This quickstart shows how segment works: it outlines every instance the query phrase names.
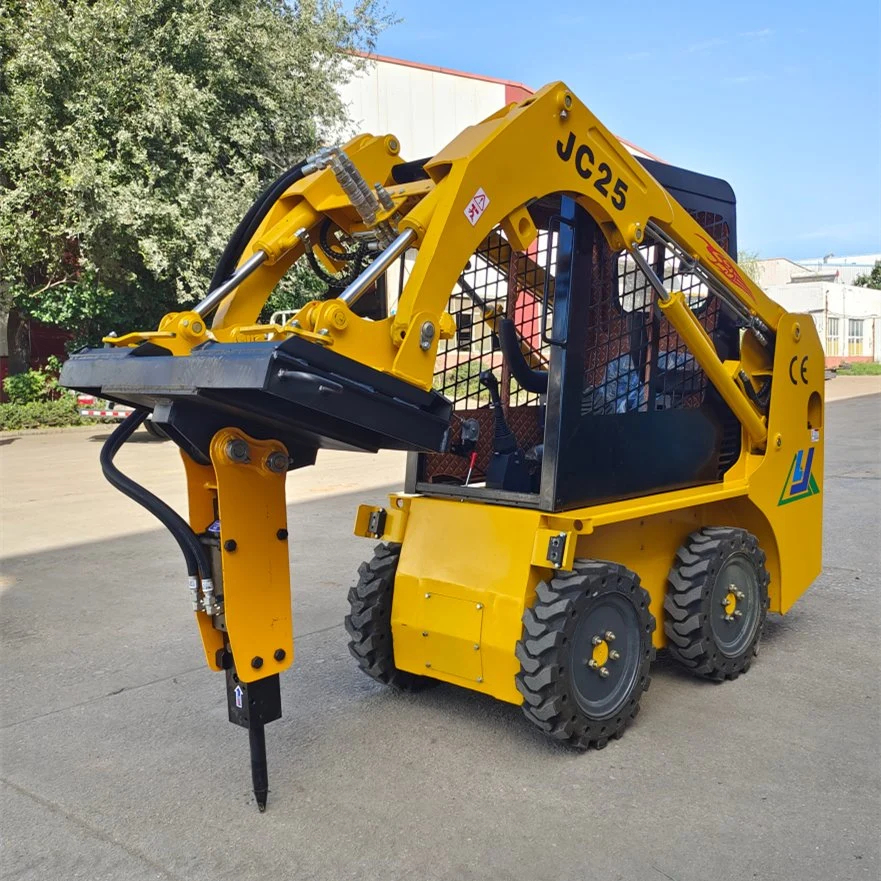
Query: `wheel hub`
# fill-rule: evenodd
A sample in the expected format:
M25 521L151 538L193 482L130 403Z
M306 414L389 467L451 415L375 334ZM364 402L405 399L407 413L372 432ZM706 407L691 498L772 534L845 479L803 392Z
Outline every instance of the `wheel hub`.
M610 651L607 641L601 636L595 636L592 641L593 649L591 658L594 663L590 665L596 669L602 668L609 659Z
M618 712L631 689L640 664L640 631L636 610L630 602L622 596L613 594L602 598L594 606L583 613L572 639L571 672L575 700L584 711L594 718L605 718Z
M758 585L754 572L745 558L735 555L727 560L718 574L714 588L710 619L710 625L721 653L726 656L733 657L741 653L751 641L759 614Z
M721 604L723 608L723 620L730 621L741 618L743 613L742 610L737 610L737 605L738 601L745 600L746 596L734 583L728 584L728 591L722 599Z

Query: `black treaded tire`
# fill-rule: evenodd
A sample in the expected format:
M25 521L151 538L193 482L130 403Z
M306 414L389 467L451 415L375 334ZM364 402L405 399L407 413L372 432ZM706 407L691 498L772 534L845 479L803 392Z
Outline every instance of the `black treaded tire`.
M347 646L361 670L376 681L403 691L417 691L437 684L437 680L399 670L394 663L391 618L394 582L401 545L394 543L381 543L375 546L373 558L359 566L359 580L348 592L350 611L345 618L345 628L351 638Z
M535 604L523 614L523 635L514 650L522 668L516 676L516 685L524 699L522 707L526 717L550 737L581 750L605 747L610 738L619 738L639 711L639 702L650 683L649 668L656 654L651 641L656 622L649 610L649 593L641 587L638 576L621 565L604 561L576 560L572 572L561 572L538 585ZM610 621L620 630L607 647L615 647L621 655L619 660L603 662L611 673L602 680L596 668L588 668L594 634L605 633Z
M668 578L664 627L670 655L694 674L717 681L735 678L748 670L758 649L767 613L769 575L765 566L766 556L755 537L745 530L731 527L705 527L691 534L676 555L676 560ZM741 614L736 619L727 615L724 599L733 585L744 596L736 602Z

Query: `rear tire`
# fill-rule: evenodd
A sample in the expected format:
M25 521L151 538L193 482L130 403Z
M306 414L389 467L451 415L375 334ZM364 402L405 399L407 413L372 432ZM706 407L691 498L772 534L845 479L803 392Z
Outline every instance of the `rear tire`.
M676 561L668 579L664 625L670 655L693 673L717 681L735 678L748 670L758 649L767 612L769 575L765 566L766 557L755 537L745 530L727 527L706 527L691 534L676 556Z
M533 723L551 737L580 750L605 747L610 738L619 738L639 711L640 698L650 685L649 669L655 653L651 640L656 621L649 610L649 593L640 586L638 575L621 566L610 562L577 560L573 572L562 572L538 586L536 602L523 616L523 633L515 651L522 668L515 678L517 687L524 699L522 710Z
M345 628L351 638L348 647L363 672L378 682L403 691L418 691L437 684L437 680L399 670L394 663L391 617L394 583L401 545L392 543L376 545L372 560L360 564L358 583L349 590L348 597L350 612L345 618Z

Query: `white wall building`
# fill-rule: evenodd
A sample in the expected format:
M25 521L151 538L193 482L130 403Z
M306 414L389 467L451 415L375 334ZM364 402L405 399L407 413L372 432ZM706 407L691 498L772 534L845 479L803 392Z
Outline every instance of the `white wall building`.
M870 274L876 262L881 260L881 254L851 257L818 259L806 261L794 261L787 258L770 258L757 261L759 285L763 286L826 281L847 285L852 285L858 276Z
M811 272L825 273L836 272L838 282L847 285L852 284L858 276L869 274L877 261L881 260L881 254L874 254L837 257L831 254L824 257L799 260L798 264Z
M823 344L828 366L836 366L843 360L868 360L881 361L881 291L852 285L857 276L870 273L876 261L881 260L881 254L833 258L831 254L824 258L796 262L785 258L773 258L758 261L758 283L771 297L789 311L812 313Z
M340 96L347 107L352 121L352 133L395 134L401 142L401 156L407 160L423 159L435 154L465 128L479 122L508 104L527 99L535 91L520 83L382 56L365 55L365 68L339 89ZM625 140L620 140L635 155L662 161Z
M764 288L795 283L825 281L837 283L842 283L837 269L820 270L811 270L801 264L786 258L771 258L757 261L758 279L759 285Z
M843 361L881 361L881 291L867 288L828 282L808 282L764 287L765 293L789 311L812 314L824 348L827 366L836 366Z

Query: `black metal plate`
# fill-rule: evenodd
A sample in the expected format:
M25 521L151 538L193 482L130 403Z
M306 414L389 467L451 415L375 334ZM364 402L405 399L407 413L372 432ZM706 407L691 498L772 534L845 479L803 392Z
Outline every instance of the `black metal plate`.
M339 447L372 451L383 448L414 450L442 450L451 415L451 404L437 392L427 392L307 341L292 339L285 342L207 343L186 356L172 357L155 345L129 349L90 349L74 355L64 365L60 383L66 387L97 394L110 400L157 411L157 424L171 427L173 439L186 449L207 456L207 443L217 427L239 427L257 437L277 437L290 448Z

